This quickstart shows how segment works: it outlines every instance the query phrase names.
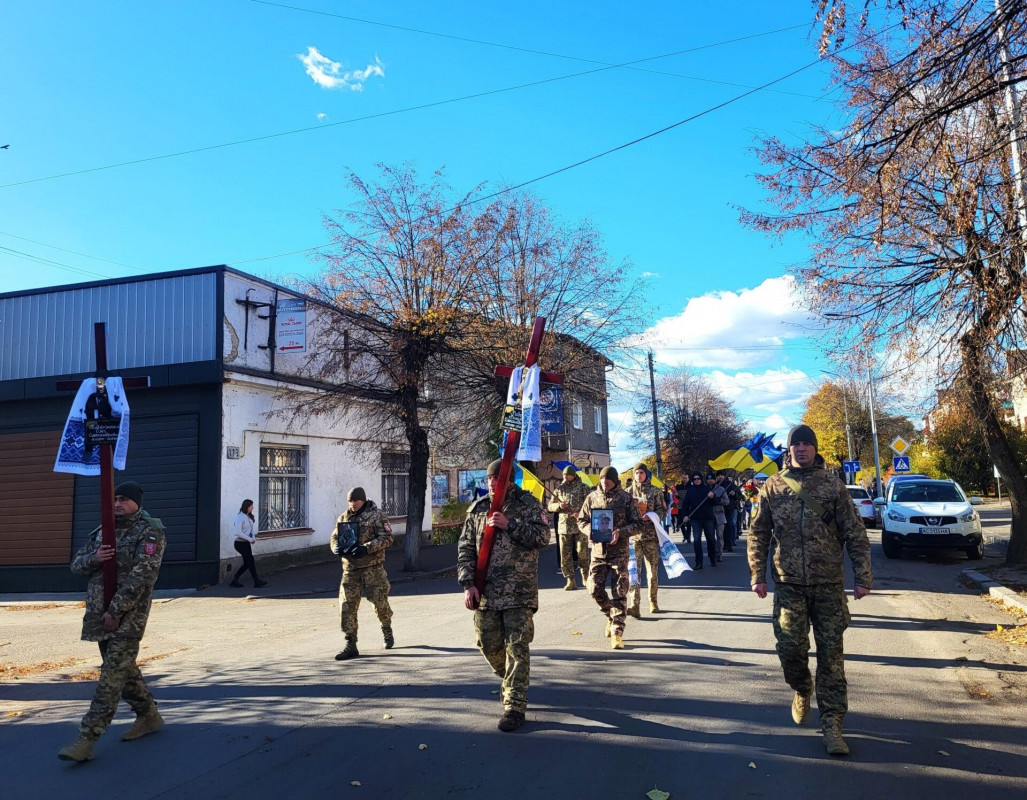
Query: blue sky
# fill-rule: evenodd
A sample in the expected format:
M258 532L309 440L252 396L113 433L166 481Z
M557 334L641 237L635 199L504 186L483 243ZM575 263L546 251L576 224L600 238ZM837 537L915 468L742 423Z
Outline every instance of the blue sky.
M424 174L441 167L460 192L480 183L524 182L671 125L817 61L810 1L711 3L702 2L509 4L383 2L373 6L320 0L297 0L294 9L246 0L152 4L116 0L87 4L37 0L9 5L0 35L0 67L4 88L0 149L0 292L224 262L271 279L313 272L303 253L269 258L324 243L321 215L351 202L343 180L347 168L370 178L376 162L413 162ZM565 219L590 218L604 235L610 255L654 276L651 319L659 369L687 362L706 372L758 429L785 431L827 365L805 329L786 270L803 259L802 241L777 244L740 226L736 206L757 206L762 196L752 176L760 167L750 151L757 132L800 137L811 123L829 124L833 108L824 98L827 70L822 62L766 89L632 147L532 185L531 189ZM635 458L624 440L626 409L614 405L611 417L615 464ZM123 166L113 165L303 129L303 132ZM602 66L643 60L633 68Z

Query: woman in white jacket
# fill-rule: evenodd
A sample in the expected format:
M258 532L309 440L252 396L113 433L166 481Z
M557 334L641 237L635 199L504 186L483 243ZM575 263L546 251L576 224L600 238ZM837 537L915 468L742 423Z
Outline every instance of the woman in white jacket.
M255 587L265 586L267 582L259 578L252 552L252 543L256 542L255 520L253 514L253 501L245 498L234 521L234 530L235 536L234 547L243 559L243 564L235 574L229 585L236 587L243 586L238 580L245 571L249 570L253 578Z

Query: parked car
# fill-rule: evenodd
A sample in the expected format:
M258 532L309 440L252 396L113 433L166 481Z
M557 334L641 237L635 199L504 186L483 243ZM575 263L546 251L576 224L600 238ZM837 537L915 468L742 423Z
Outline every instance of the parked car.
M881 531L882 547L887 558L898 558L904 548L962 549L969 559L979 559L983 556L984 544L980 516L973 507L981 502L977 497L969 498L956 482L949 480L934 480L920 477L914 478L904 476L901 481L892 480L887 488Z
M857 510L867 528L872 528L878 526L878 512L869 491L863 487L858 485L847 485L846 488L852 498Z

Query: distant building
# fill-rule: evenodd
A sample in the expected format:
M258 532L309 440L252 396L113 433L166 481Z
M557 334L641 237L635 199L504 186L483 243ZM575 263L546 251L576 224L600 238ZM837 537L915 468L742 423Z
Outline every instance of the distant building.
M68 591L85 585L67 569L71 557L99 522L99 479L52 472L60 437L74 394L56 391L56 381L89 377L94 373L93 322L107 322L109 370L123 376L148 375L151 387L129 391L131 437L126 469L114 481L135 480L145 488L144 507L166 525L168 545L158 586L191 587L223 581L240 561L233 547L232 522L244 498L254 500L259 532L254 551L259 561L282 564L331 558L327 545L349 488L358 484L391 516L397 535L405 530L408 466L405 441L360 442L365 462L368 444L379 455L369 467L357 456L354 431L341 422L315 419L290 425L283 414L288 391L318 392L329 386L307 366L307 356L275 339L276 310L280 301L294 301L297 330L317 328L324 304L267 281L221 266L0 294L0 449L0 503L5 515L0 537L0 586L5 591Z

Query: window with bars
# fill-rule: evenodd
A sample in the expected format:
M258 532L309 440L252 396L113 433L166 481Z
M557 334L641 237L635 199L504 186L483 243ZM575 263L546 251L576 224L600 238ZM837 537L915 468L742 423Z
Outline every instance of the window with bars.
M307 448L272 446L260 446L259 503L258 531L284 530L308 527L307 506Z
M407 505L409 470L409 455L404 453L396 453L382 452L382 483L381 508L387 516L405 516L407 512Z

